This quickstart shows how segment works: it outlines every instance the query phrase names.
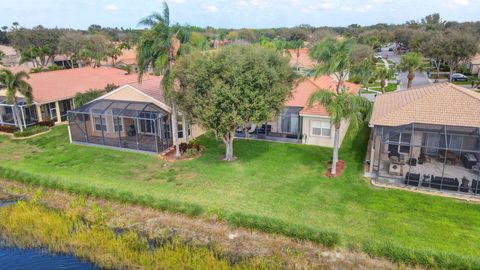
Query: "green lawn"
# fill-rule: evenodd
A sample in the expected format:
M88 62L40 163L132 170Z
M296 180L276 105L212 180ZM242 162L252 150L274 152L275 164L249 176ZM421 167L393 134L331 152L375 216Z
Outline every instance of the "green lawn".
M373 189L362 174L368 130L364 129L356 136L345 140L340 157L346 161L347 167L343 175L334 180L324 177L326 162L330 159L331 149L311 146L240 140L235 141L235 152L239 159L231 164L218 160L224 150L223 144L205 135L199 140L206 148L202 158L166 165L150 155L69 144L66 125L55 128L49 133L27 141L11 141L5 137L0 137L0 166L11 168L34 174L53 177L72 184L94 186L100 188L112 188L137 194L149 194L156 198L163 198L200 204L209 211L226 212L236 211L280 219L286 222L308 225L323 230L340 232L343 245L355 244L365 240L388 241L414 248L450 252L463 255L480 256L480 205L461 202L455 200L395 190Z

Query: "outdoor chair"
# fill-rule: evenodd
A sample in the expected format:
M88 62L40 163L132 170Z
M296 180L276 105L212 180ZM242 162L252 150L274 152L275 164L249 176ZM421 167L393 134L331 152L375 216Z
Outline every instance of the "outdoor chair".
M480 194L480 181L478 181L474 179L472 182L471 188L473 193L476 194Z
M469 192L469 183L468 179L464 177L462 180L462 184L460 186L460 191L463 192Z
M415 174L407 172L405 182L406 185L415 186L419 186L420 178L420 174Z

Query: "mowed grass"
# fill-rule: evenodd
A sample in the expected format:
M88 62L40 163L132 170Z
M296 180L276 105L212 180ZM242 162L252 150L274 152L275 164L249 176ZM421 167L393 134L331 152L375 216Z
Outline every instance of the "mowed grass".
M75 185L93 186L102 189L115 189L121 192L131 192L137 195L150 195L157 199L167 199L199 204L209 212L219 215L234 212L269 217L292 223L340 233L342 246L354 246L366 241L386 242L411 248L453 253L463 255L480 256L480 205L443 198L396 190L374 189L362 175L369 129L365 128L355 136L347 137L342 146L340 157L346 161L346 169L341 177L331 179L324 177L327 162L331 156L331 148L244 140L236 140L234 144L235 155L240 159L229 164L219 160L225 150L223 144L208 136L200 137L200 143L207 148L200 159L166 164L152 155L69 144L66 125L55 128L48 134L26 141L11 141L4 137L0 139L0 166L42 176L48 176Z

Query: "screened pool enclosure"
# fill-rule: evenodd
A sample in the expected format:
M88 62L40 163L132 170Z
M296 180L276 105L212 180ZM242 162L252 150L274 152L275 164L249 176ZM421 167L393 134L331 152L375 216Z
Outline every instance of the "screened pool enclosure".
M480 195L480 129L476 127L468 127L422 124L412 124L403 126L392 127L386 126L375 126L373 132L370 156L371 172L379 183L399 185L438 190L444 192L451 192L474 195Z
M71 140L74 143L89 144L98 145L150 152L159 153L167 149L172 145L170 114L152 103L109 100L104 99L91 102L77 109L68 112L68 118Z
M35 107L34 105L29 106L26 101L22 98L17 99L17 104L20 111L19 115L21 123L17 123L17 121L14 116L15 110L14 105L10 104L6 101L5 97L0 97L0 125L15 126L19 127L21 124L25 128L36 123L37 121L37 117Z

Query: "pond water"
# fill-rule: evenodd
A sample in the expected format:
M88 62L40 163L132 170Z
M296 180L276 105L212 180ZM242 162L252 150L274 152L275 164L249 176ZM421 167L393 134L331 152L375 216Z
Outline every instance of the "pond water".
M62 269L85 270L91 270L98 269L91 263L80 260L74 256L66 255L54 255L34 249L27 249L23 250L15 248L5 247L0 246L0 269L5 270L23 269L38 270L58 270Z

